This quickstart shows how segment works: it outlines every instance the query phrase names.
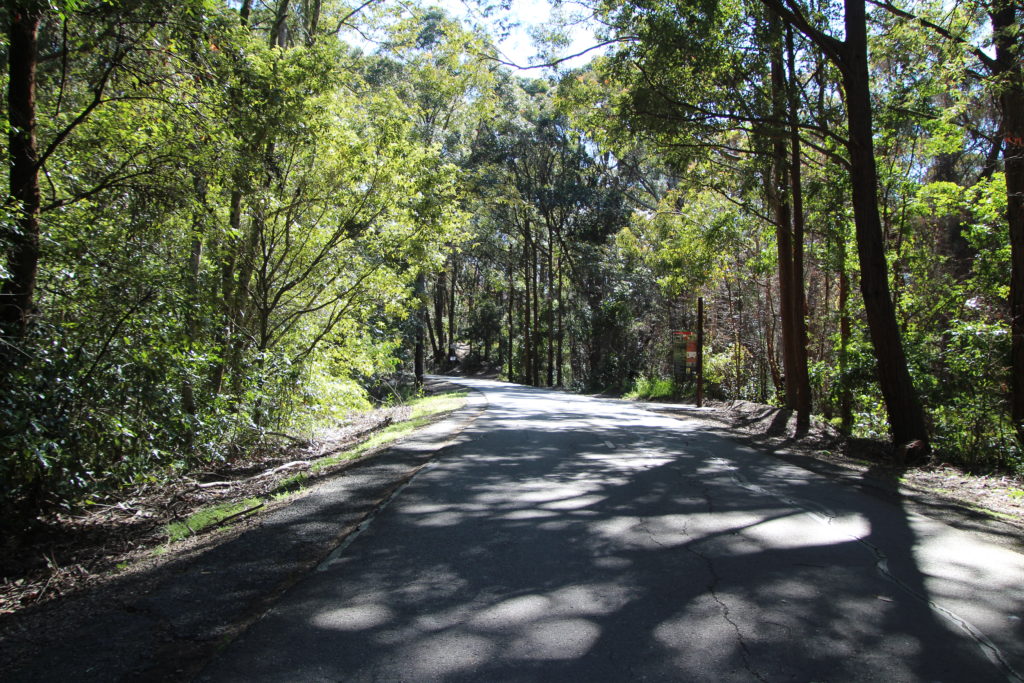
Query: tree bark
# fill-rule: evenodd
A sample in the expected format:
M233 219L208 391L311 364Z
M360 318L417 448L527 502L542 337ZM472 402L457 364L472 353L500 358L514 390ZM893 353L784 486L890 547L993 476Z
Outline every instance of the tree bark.
M508 294L507 321L507 343L506 352L507 372L506 377L511 381L515 381L515 365L514 352L515 330L515 280L514 275L515 271L510 257L507 276L509 289Z
M530 261L534 267L533 279L534 277L534 337L531 341L530 345L534 351L534 372L530 377L530 384L541 387L541 298L540 291L542 279L541 274L541 262L537 240L532 240L532 249L530 255Z
M456 319L456 299L458 280L458 263L454 255L451 259L451 275L449 281L449 287L447 307L448 319L448 346L444 352L449 355L454 349L457 328ZM449 366L449 370L455 364L449 360L450 356L446 354L446 361Z
M424 330L427 323L425 319L426 309L425 293L426 287L426 278L422 269L415 279L415 312L416 320L414 358L414 370L415 384L417 388L423 386L425 370L425 339Z
M532 325L531 311L532 299L531 291L532 283L530 239L530 221L526 219L524 229L524 239L522 260L524 283L524 290L522 303L523 313L523 345L523 362L522 373L524 381L528 384L532 383L533 372Z
M442 269L437 276L434 292L434 317L433 324L436 341L435 354L435 365L439 368L443 368L446 361L447 346L444 327L445 309L445 303L447 299L447 269Z
M820 48L841 73L843 88L846 95L848 134L846 143L850 158L850 180L861 275L861 287L871 340L878 363L877 372L894 444L900 457L918 458L927 454L930 449L925 417L907 367L906 358L891 296L878 205L878 178L873 149L873 127L868 60L865 0L844 0L845 41L836 40L809 22L808 15L792 11L794 6L785 0L761 0Z
M563 274L562 257L558 258L558 288L557 292L558 310L557 357L556 366L557 386L564 387L563 378L564 350L564 329Z
M1004 137L1003 152L1007 197L1007 215L1011 253L1011 261L1009 314L1011 334L1010 383L1011 416L1019 443L1024 447L1024 68L1022 62L1024 42L1019 31L1016 4L1013 0L997 0L990 16L996 50L994 73L1000 88L999 97Z
M281 1L275 13L274 23L271 29L270 36L270 47L275 47L285 48L288 44L288 34L287 19L289 11L290 0L281 0Z
M925 417L910 376L889 285L877 193L877 170L873 148L873 122L868 65L865 0L845 0L846 41L843 62L840 66L846 98L848 125L848 147L851 167L850 178L861 276L860 283L870 335L877 361L877 374L885 403L893 441L899 455L912 460L925 455L929 449Z
M548 233L546 303L547 343L547 372L546 383L549 387L554 385L554 354L555 348L554 311L554 241L551 229L549 225Z
M790 178L792 205L792 267L791 276L794 369L796 374L793 379L796 397L797 425L798 432L806 431L809 427L811 407L811 395L808 366L805 281L804 283L804 243L805 225L803 205L801 170L801 151L798 115L799 103L796 82L795 53L792 27L787 27L786 35L787 43L788 79L787 85L790 126L791 159Z
M772 139L772 159L767 188L768 198L776 228L780 314L785 396L785 407L793 411L798 405L798 365L797 340L794 333L797 328L795 304L793 261L793 221L789 193L790 158L786 148L786 135L781 122L787 119L785 70L783 56L781 22L773 12L769 18L772 115L777 124L770 132Z
M17 206L16 230L10 230L6 236L9 243L7 258L8 279L0 292L0 329L6 337L21 338L26 334L34 307L34 296L38 271L40 236L39 218L41 206L36 128L36 78L38 30L40 19L38 11L24 6L16 6L10 10L8 63L9 73L8 97L9 141L9 194Z

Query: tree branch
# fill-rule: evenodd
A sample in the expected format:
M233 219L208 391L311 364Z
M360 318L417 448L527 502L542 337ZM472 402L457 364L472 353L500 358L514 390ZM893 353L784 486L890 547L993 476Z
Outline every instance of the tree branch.
M995 59L987 55L980 49L973 45L964 38L954 35L949 29L894 5L886 0L866 0L866 1L899 17L916 22L922 26L936 32L941 36L960 45L965 47L991 72L995 70L997 65Z

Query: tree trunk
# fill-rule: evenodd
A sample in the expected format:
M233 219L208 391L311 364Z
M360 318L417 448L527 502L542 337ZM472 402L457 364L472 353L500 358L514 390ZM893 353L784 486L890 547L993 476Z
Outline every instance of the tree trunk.
M787 92L789 96L788 109L790 121L791 160L790 181L792 204L792 265L791 278L794 369L793 385L795 386L797 419L797 432L804 432L809 428L811 401L808 366L805 283L804 278L804 241L805 227L801 175L801 153L798 116L799 102L796 83L795 52L792 27L788 27L786 33L787 42L788 74Z
M185 319L186 343L190 352L199 334L199 323L197 314L200 304L200 277L202 260L203 242L199 236L199 221L196 220L195 230L197 235L192 240L188 266L186 291L187 296L184 314ZM195 415L197 411L194 388L191 379L185 379L182 388L182 406L185 413L189 415Z
M548 232L547 270L546 302L547 344L547 372L546 383L549 387L554 385L554 352L555 342L554 319L554 243L550 226Z
M839 403L840 423L843 432L849 434L852 429L852 394L849 384L848 376L849 356L849 347L851 335L851 323L849 311L849 291L850 285L846 262L846 238L842 233L839 237L839 285L840 339L839 359L840 375Z
M443 369L446 361L447 343L444 327L445 309L445 303L447 299L447 269L443 269L438 273L434 291L434 317L433 324L436 341L435 352L435 364L439 369Z
M445 352L446 354L451 354L455 349L457 325L456 324L456 292L458 276L458 263L455 257L451 257L451 274L450 279L447 305L448 309L448 345ZM449 365L454 367L454 362L450 361L450 355L445 356Z
M1007 196L1007 214L1011 252L1010 299L1011 356L1010 387L1011 416L1019 443L1024 447L1024 69L1021 52L1024 48L1013 0L998 0L990 16L995 39L996 55L994 76L999 80L999 104L1001 111L1004 140L1003 151Z
M877 360L877 372L895 447L900 457L922 458L929 450L925 417L910 376L889 286L877 194L877 171L873 149L873 124L868 66L865 0L845 0L846 41L841 68L846 99L848 123L848 148L851 166L850 177L861 276L860 283L870 335Z
M306 42L307 46L313 46L316 42L322 8L322 0L313 0L307 7L307 35Z
M270 32L270 47L275 47L285 48L288 44L289 39L288 34L287 19L289 11L290 0L281 0L281 1L275 13L274 23Z
M237 251L234 239L230 239L226 246L222 244L223 255L220 260L221 282L220 302L222 321L222 325L217 337L218 352L219 359L212 369L210 379L210 393L215 396L221 395L223 388L227 354L226 350L233 340L235 322L233 308ZM243 195L241 191L237 189L232 191L229 212L229 225L233 235L241 234L241 206Z
M534 279L534 337L529 344L534 350L534 372L530 376L530 384L541 387L541 298L540 291L542 279L541 274L541 262L537 240L531 240L532 247L529 260L534 268L532 275Z
M0 292L0 331L6 336L21 338L26 334L34 306L34 295L38 271L40 238L39 218L41 205L36 130L36 76L38 28L40 20L38 12L20 5L9 10L8 52L9 186L10 195L17 207L16 230L10 230L6 236L9 243L7 258L8 279Z
M507 317L507 339L506 354L507 370L506 377L511 381L515 381L515 366L514 351L515 329L515 295L514 268L510 258L507 275L509 288L508 296Z
M775 395L784 394L784 379L778 365L778 357L776 344L775 309L771 286L771 279L766 277L765 286L766 316L767 323L765 337L767 358Z
M558 288L557 292L558 308L557 358L556 365L557 386L564 387L563 378L564 352L564 328L563 273L562 258L558 258Z
M770 59L772 103L773 118L779 125L770 132L772 139L772 162L767 187L768 198L775 224L778 262L779 299L785 395L785 407L792 410L798 407L798 364L797 341L795 337L797 311L793 308L797 298L794 291L792 214L788 191L789 187L790 157L786 147L786 135L781 124L786 118L786 88L783 56L781 23L774 13L769 17L769 32L771 36Z
M525 237L522 256L523 264L524 290L522 304L523 322L522 326L523 334L523 365L522 369L523 381L529 385L532 381L533 372L532 367L533 354L532 345L532 326L531 311L532 297L531 292L532 282L530 248L530 224L527 218L524 233Z
M425 299L426 283L425 273L421 270L416 278L414 287L415 301L415 333L414 366L415 385L418 388L423 386L425 370L425 339L424 330L427 323L425 319L426 311L426 303Z

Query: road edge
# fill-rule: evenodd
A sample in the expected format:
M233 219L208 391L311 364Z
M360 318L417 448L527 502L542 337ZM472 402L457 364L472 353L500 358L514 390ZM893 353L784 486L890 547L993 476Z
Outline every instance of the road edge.
M60 626L39 639L24 639L38 655L0 662L5 681L95 680L148 681L193 680L222 649L235 640L277 603L281 596L316 568L420 470L466 438L464 433L490 405L483 391L459 385L467 394L467 404L445 417L375 451L312 484L300 494L254 519L251 527L157 568L149 575L107 585L50 608L42 618L56 620ZM430 379L436 384L445 384L442 378Z

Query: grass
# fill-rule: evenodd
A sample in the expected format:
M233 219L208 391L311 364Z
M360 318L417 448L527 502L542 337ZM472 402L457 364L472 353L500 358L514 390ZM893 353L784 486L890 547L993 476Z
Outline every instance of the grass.
M270 494L270 497L274 500L281 500L290 496L304 488L309 476L308 472L299 472L280 481Z
M436 416L462 407L466 401L467 392L451 392L434 396L424 397L411 402L411 414L409 419L389 426L375 434L361 444L337 454L315 461L310 471L317 472L345 461L357 459L366 453L396 440L419 428L431 423Z
M625 394L625 398L634 400L639 399L654 399L673 398L676 392L676 388L672 379L639 377L635 382L632 389Z
M184 520L168 524L165 529L168 536L168 542L172 543L189 537L218 524L228 518L243 512L248 509L262 505L263 501L259 498L254 497L235 502L226 502L200 509Z
M312 464L309 472L300 472L284 478L266 498L252 497L242 501L222 503L200 509L184 520L166 525L167 544L154 549L154 554L160 555L166 552L169 544L192 536L217 525L234 516L245 516L240 513L263 506L267 500L281 500L295 494L304 488L310 475L345 461L357 459L372 450L392 442L419 428L431 423L440 415L461 408L466 402L467 392L450 392L431 396L423 397L410 402L411 411L409 419L392 425L374 434L365 441L345 451L319 460Z

